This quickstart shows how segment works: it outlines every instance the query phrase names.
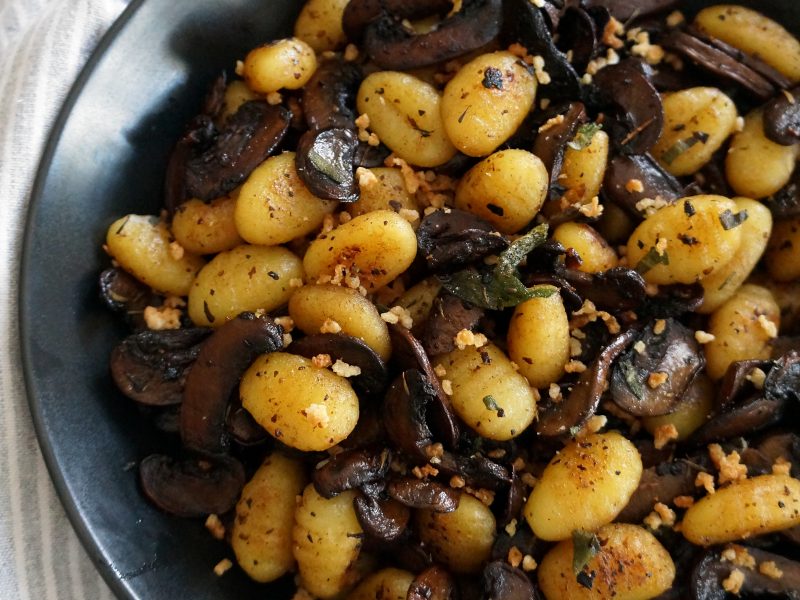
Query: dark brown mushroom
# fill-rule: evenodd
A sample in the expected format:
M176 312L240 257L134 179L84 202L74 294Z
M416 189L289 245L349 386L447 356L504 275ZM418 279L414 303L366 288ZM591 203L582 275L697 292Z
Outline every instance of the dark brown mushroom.
M705 359L692 331L674 319L659 321L665 326L656 333L656 326L647 326L641 331L635 344L637 348L629 349L618 358L612 372L610 389L614 402L631 415L639 417L664 415L674 410L699 371L705 364ZM652 377L667 377L656 385L651 385Z
M349 39L358 42L369 24L383 15L385 11L397 18L413 20L436 14L447 13L452 7L451 0L351 0L344 9L342 20L343 29Z
M456 209L446 211L435 211L423 218L417 230L417 242L421 253L429 269L434 272L451 271L479 260L488 255L504 250L509 244L506 237L498 233L490 223L471 213Z
M775 401L789 401L800 402L800 353L796 351L792 351L774 361L774 365L769 371L764 382L764 392L767 399Z
M794 169L792 176L788 183L765 202L776 219L794 218L800 216L800 169Z
M551 187L556 184L558 175L561 171L564 154L568 144L575 136L580 126L587 121L585 106L580 102L568 102L570 103L556 105L550 108L542 114L539 120L541 125L551 119L555 119L552 126L547 127L537 134L533 147L533 153L542 160L547 170L551 175ZM556 119L560 114L564 119Z
M218 328L202 345L195 364L186 380L181 416L181 435L185 447L202 452L214 454L225 452L227 445L225 424L230 398L245 370L259 354L279 350L282 346L282 330L269 317L256 315L252 313L243 313Z
M594 76L593 83L597 91L601 105L613 107L614 111L604 123L610 136L618 148L627 154L644 154L656 143L662 132L664 117L663 108L660 96L647 75L649 67L642 60L630 58L604 68Z
M269 434L262 426L258 424L250 413L240 405L231 408L226 419L226 431L237 444L247 447L260 445L270 440Z
M137 329L141 329L145 327L143 312L148 305L156 305L159 297L148 287L120 268L113 267L105 270L101 273L99 280L100 296L106 306L113 311L123 314L130 325Z
M414 369L422 372L435 393L434 402L429 408L432 425L436 433L436 438L442 442L445 447L453 449L458 444L460 427L448 395L444 391L429 359L422 345L409 330L399 325L391 324L389 328L393 354L393 359L401 370Z
M670 318L679 317L698 308L702 303L704 296L703 286L698 283L692 284L676 284L660 286L657 295L649 298L640 308L638 312L639 319L643 321L655 318Z
M732 56L702 35L695 31L691 33L677 29L673 29L660 41L663 46L687 58L700 67L713 74L738 84L758 97L764 99L771 98L775 94L776 89L772 82L756 70L746 64L739 58Z
M617 154L610 159L604 176L603 187L603 192L606 197L624 210L638 222L644 217L643 213L635 205L644 198L660 198L666 202L670 203L682 196L683 188L679 181L660 166L658 162L648 154L634 155ZM642 192L629 191L627 187L628 181L637 180L642 182Z
M616 336L601 352L588 368L580 376L569 395L559 403L553 403L541 409L536 427L537 434L547 436L558 436L569 434L573 428L580 427L596 410L608 379L613 361L632 343L637 334L637 330L631 329Z
M245 482L245 472L240 462L234 458L223 456L210 458L206 457L177 460L167 456L154 454L144 459L139 466L140 482L144 493L154 504L163 510L181 517L199 517L210 514L222 514L232 509L238 499Z
M488 563L482 572L484 597L488 599L519 600L538 600L539 596L531 581L523 571L510 565L504 561L499 560Z
M384 405L384 421L392 426L387 428L388 436L394 446L413 458L427 462L429 458L425 449L433 443L433 435L426 422L426 409L429 403L436 401L436 392L423 373L415 369L408 369L401 374L390 386L385 396Z
M387 449L364 449L347 450L332 457L317 467L312 474L312 480L318 493L325 498L332 498L344 491L357 488L367 483L382 480L388 471L391 460L391 452Z
M445 292L439 295L434 302L425 330L424 336L421 341L428 355L433 356L449 352L455 349L455 337L461 330L471 330L476 327L484 313L483 309L465 304L461 299Z
M451 575L442 567L434 565L424 570L415 577L410 586L407 595L406 600L456 600L458 597L455 581Z
M619 21L624 22L636 17L642 17L667 10L679 4L679 0L586 0L587 7L604 7Z
M358 366L361 370L360 374L349 379L355 390L368 397L373 397L383 393L388 383L388 373L387 366L377 353L362 340L342 333L336 334L313 334L293 341L287 349L288 352L309 358L322 354L328 354L334 362L339 359L350 365Z
M715 415L690 436L690 441L698 445L703 445L753 433L759 431L780 421L784 413L786 402L781 399L771 399L761 396L752 396L742 401L735 403L727 407L725 411Z
M366 52L380 68L390 70L405 70L428 66L452 59L477 49L492 41L499 34L501 19L501 0L464 0L460 11L444 19L435 30L424 34L413 34L403 24L401 19L387 11L368 25L364 31L363 46Z
M503 31L501 37L504 43L509 44L516 42L525 46L531 55L541 55L545 62L545 69L552 79L547 87L547 96L552 99L568 98L572 99L580 97L580 86L578 74L562 52L555 45L543 11L527 0L504 0L503 5Z
M767 372L771 366L769 362L756 359L737 361L730 364L723 377L718 388L716 405L718 411L723 411L730 406L734 406L738 403L756 394L757 390L752 381L748 378L754 369L758 368Z
M767 435L763 438L745 448L741 453L742 463L747 465L749 476L772 473L772 467L779 458L790 463L790 474L794 477L800 476L800 436L791 432L775 432Z
M496 490L507 488L512 482L511 474L507 468L489 459L478 454L466 456L445 451L436 466L440 473L448 477L459 476L463 478L466 484L474 488L482 488Z
M448 486L429 479L419 479L412 477L403 477L389 481L387 488L387 492L389 496L404 505L412 508L432 510L439 513L447 513L456 510L459 504L461 492Z
M770 597L792 600L800 600L800 563L776 554L752 547L747 547L746 552L759 564L769 561L774 562L776 567L784 574L778 578L771 577L755 569L739 569L745 575L738 595L761 598ZM729 561L723 560L719 550L708 550L696 564L690 577L691 600L723 600L729 596L721 583L738 567Z
M598 30L594 20L586 9L574 6L568 6L559 20L557 28L557 39L556 46L563 52L572 51L571 63L577 72L584 72L589 62L597 53L599 49Z
M243 103L237 111L227 119L220 130L216 129L210 117L195 119L193 126L178 142L168 164L165 198L165 206L171 213L187 198L211 200L229 192L242 182L279 144L288 129L291 113L283 107L258 100Z
M379 499L370 495L360 494L354 500L354 505L356 516L364 532L372 539L385 543L397 540L406 532L411 516L411 512L409 508L393 499Z
M504 527L509 524L512 520L517 519L521 513L526 497L526 489L525 485L512 466L511 475L511 482L504 491L505 493L504 501L502 505L502 510L497 519L498 527Z
M583 298L591 300L595 305L604 309L616 311L633 310L646 301L645 282L641 275L634 270L621 267L615 267L606 271L597 273L587 273L572 269L565 269L560 272L566 282Z
M692 461L675 460L644 469L638 486L628 503L616 519L621 522L640 523L652 511L655 503L660 502L670 505L677 496L686 495L691 495L696 491L695 480L701 469Z
M355 178L355 154L359 143L356 133L350 128L335 128L321 131L310 130L301 136L296 149L295 162L299 177L314 195L324 199L345 202L355 202L360 196L359 187Z
M345 61L340 57L322 61L309 81L303 88L302 97L303 113L309 129L319 131L334 128L355 128L354 120L358 116L355 108L357 91L363 76L362 69L355 63Z
M764 107L763 119L764 123L764 132L769 139L776 143L783 145L792 145L800 142L800 104L797 99L800 98L800 86L796 86L784 93L780 93Z
M113 380L122 393L134 400L143 404L161 406L179 404L182 400L187 373L197 358L200 351L200 344L211 334L211 330L202 328L155 331L147 330L129 336L112 351L110 365Z

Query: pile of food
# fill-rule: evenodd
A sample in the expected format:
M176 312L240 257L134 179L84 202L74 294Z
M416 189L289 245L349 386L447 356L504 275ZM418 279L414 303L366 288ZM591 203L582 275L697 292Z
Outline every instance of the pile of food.
M140 487L154 505L178 516L203 519L211 534L229 542L237 566L260 583L295 576L298 598L421 599L723 598L733 595L800 599L800 170L800 42L778 23L742 6L717 5L698 12L674 0L308 0L296 22L294 36L257 47L217 80L170 157L161 216L126 215L109 226L105 248L114 264L100 276L102 296L133 328L110 357L114 382L164 433L164 453L141 458ZM227 558L215 567L220 575L235 564Z

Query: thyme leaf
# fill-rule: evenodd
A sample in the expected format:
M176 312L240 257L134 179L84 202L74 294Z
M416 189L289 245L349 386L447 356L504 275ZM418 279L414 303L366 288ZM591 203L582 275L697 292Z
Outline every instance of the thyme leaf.
M601 548L597 536L593 533L575 529L572 533L573 551L573 571L576 577L585 569L591 559L599 553Z
M725 230L729 230L739 226L748 219L748 214L746 210L743 210L735 214L729 209L727 209L719 215L719 219L722 226Z
M574 138L566 144L574 150L582 150L590 145L593 137L598 131L602 130L602 124L592 122L581 125L578 129Z
M661 264L665 265L669 265L669 258L667 252L660 253L655 247L651 247L647 254L639 261L635 267L635 269L640 275L644 275L648 271L657 265Z

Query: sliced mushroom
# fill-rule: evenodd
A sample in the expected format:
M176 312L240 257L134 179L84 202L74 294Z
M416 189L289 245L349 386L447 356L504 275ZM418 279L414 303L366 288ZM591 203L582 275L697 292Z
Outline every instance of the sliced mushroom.
M320 131L333 128L355 128L354 120L358 116L355 107L358 88L363 77L362 69L356 64L337 57L321 63L308 83L303 87L302 100L304 117L310 130Z
M584 72L590 60L597 54L599 47L596 24L591 15L582 7L568 6L559 20L557 28L558 38L556 45L563 52L572 51L571 63L577 72Z
M648 326L641 331L636 342L637 347L624 352L617 360L612 372L610 389L614 402L630 414L638 417L663 415L673 411L697 374L706 362L693 332L674 319L661 320L665 327L655 334L655 327Z
M606 271L598 273L587 273L572 269L564 269L561 273L566 282L583 298L589 299L597 306L608 310L619 311L633 310L642 304L646 299L645 282L641 275L634 270L622 267L615 267Z
M786 402L781 399L772 399L756 396L751 397L726 408L724 412L715 415L691 435L690 441L699 445L730 439L738 436L749 435L772 425L780 421L784 414Z
M362 494L354 498L354 506L357 518L363 530L369 537L381 542L392 542L401 538L407 529L411 515L410 509L393 499L378 499L371 496Z
M596 410L608 379L613 361L632 343L637 334L636 330L631 329L618 335L604 348L600 354L580 376L569 395L559 403L546 406L540 412L536 430L540 435L549 436L561 436L569 433L572 428L581 426Z
M457 475L463 478L466 484L474 488L483 488L493 490L503 489L512 483L511 474L508 469L500 464L478 454L470 456L465 456L445 451L436 465L441 474L450 477Z
M181 434L184 445L188 448L202 452L216 454L224 452L227 446L227 436L225 430L225 421L231 396L245 370L259 354L279 350L282 346L282 330L269 317L256 315L252 313L243 313L217 329L202 345L195 365L186 380L181 416Z
M484 593L484 598L510 600L538 600L539 596L530 580L523 571L510 565L506 561L492 561L485 566L482 574Z
M417 575L412 582L409 588L406 600L457 600L458 596L455 581L451 575L443 568L435 565L428 568Z
M511 478L511 482L506 488L504 502L502 506L502 512L497 519L498 527L504 527L513 520L518 518L521 513L526 497L526 487L522 480L516 473L512 465Z
M425 333L421 341L428 355L433 356L449 352L456 348L455 337L461 330L473 330L484 315L483 309L466 304L457 297L445 292L440 294L435 300L425 329Z
M110 365L113 380L122 393L134 400L143 404L159 406L179 404L182 400L187 373L197 358L200 351L200 344L211 334L211 330L202 328L155 331L148 330L129 336L112 351Z
M769 139L776 143L783 145L791 145L800 142L800 104L797 100L800 96L800 85L789 89L787 94L781 93L777 94L775 98L766 104L763 117L764 125L764 132Z
M416 369L422 372L435 392L434 402L429 408L433 428L437 434L436 438L442 442L446 448L455 448L459 440L460 425L456 416L448 395L444 391L429 359L422 345L409 330L399 325L393 324L389 326L394 361L402 369Z
M394 446L414 458L427 462L428 456L425 449L433 443L433 436L426 422L426 409L428 404L436 400L435 390L423 373L415 369L408 369L401 374L390 386L385 396L384 405L384 421L392 425L386 429L388 436Z
M571 102L567 104L556 105L546 111L539 119L541 126L551 119L553 124L547 127L537 134L533 147L533 153L541 159L551 176L551 187L556 184L558 175L561 171L564 155L567 145L575 136L580 126L587 121L585 106L580 102ZM563 115L563 119L558 117Z
M319 494L325 498L331 498L344 491L357 488L367 483L382 480L388 471L391 460L391 452L387 449L378 450L362 449L354 449L345 451L332 457L315 469L312 475L314 486Z
M143 312L148 305L155 305L158 301L158 297L151 289L123 270L119 268L112 267L103 271L99 277L100 296L107 307L113 311L122 313L130 324L137 329L141 329L145 327Z
M358 184L355 177L355 155L359 142L356 134L351 128L336 128L320 131L308 130L298 141L295 160L298 175L313 194L324 199L346 202L355 202L360 196Z
M771 365L768 361L754 359L750 360L736 361L730 364L721 381L717 394L717 411L724 411L730 406L734 406L752 396L757 394L757 390L753 382L748 378L756 368L768 371Z
M268 433L262 426L258 424L250 413L240 405L232 408L228 414L226 421L226 431L237 444L247 447L261 445L271 439Z
M609 10L612 16L618 20L624 22L632 18L645 16L664 11L678 5L680 0L586 0L587 7L603 7Z
M159 508L177 516L190 518L204 516L210 514L222 514L232 509L238 499L245 482L245 472L240 462L234 458L223 456L211 458L193 458L180 461L164 455L150 455L141 462L139 469L141 486L146 496Z
M423 218L417 230L417 244L428 266L432 272L452 271L477 261L491 254L504 250L509 245L506 237L498 233L490 223L473 214L457 209L446 211L435 211Z
M679 317L696 309L702 303L704 295L703 287L698 283L692 284L676 284L659 287L659 291L657 295L649 298L640 308L638 312L639 319L643 321L655 318L668 318Z
M445 18L435 30L424 34L415 34L407 30L401 19L387 12L369 24L364 31L363 46L366 52L380 68L390 70L405 70L428 66L455 58L484 46L496 37L500 31L501 15L501 0L464 0L460 11L453 15Z
M742 462L748 466L748 475L758 475L772 473L773 466L779 458L790 464L790 474L794 477L800 476L800 436L791 432L776 432L767 435L756 443L750 445L741 452Z
M655 144L662 132L664 117L663 107L660 96L647 75L648 67L640 59L626 59L617 64L608 66L601 70L594 76L593 83L599 93L601 103L615 108L615 114L606 121L609 134L617 146L626 154L644 154Z
M359 41L367 26L384 14L384 10L397 18L413 20L436 14L447 13L452 7L451 0L351 0L345 8L342 20L343 29L349 39Z
M220 131L216 129L209 118L201 119L198 126L188 132L179 140L168 165L167 187L164 206L172 213L187 198L211 200L229 192L242 182L261 162L271 154L280 142L288 129L292 113L283 107L254 99L245 103L226 120Z
M800 354L796 351L792 351L775 360L772 368L770 369L764 382L764 392L767 399L775 401L789 401L800 402Z
M550 99L573 98L580 98L580 86L578 74L562 52L555 45L543 11L527 0L504 0L503 5L503 42L508 44L517 42L525 46L531 55L541 55L545 62L545 69L552 79L547 88L547 94Z
M792 218L800 216L800 169L795 169L788 183L765 202L776 219Z
M640 523L652 511L655 503L660 502L670 505L676 496L691 495L695 492L695 480L700 470L696 464L690 461L674 460L657 466L646 468L643 472L638 486L628 503L616 519L621 522Z
M746 552L759 564L769 561L774 562L776 567L784 574L779 578L770 577L755 569L739 568L744 576L740 590L737 595L741 594L745 597L771 597L792 600L800 600L800 563L776 554L752 547L747 547ZM690 577L691 599L696 600L723 600L729 597L722 584L737 566L729 561L723 560L719 550L708 550L695 565Z
M294 340L286 351L309 358L322 354L328 354L334 362L338 359L346 363L360 368L361 373L349 379L356 391L368 397L373 397L383 393L388 383L388 373L387 366L377 353L361 339L341 333L335 334L315 334Z
M633 218L637 221L641 220L644 216L640 210L636 208L637 203L645 198L654 198L658 197L669 203L673 202L682 196L683 188L679 181L673 176L664 170L650 154L633 155L617 154L610 159L604 176L603 187L603 192L607 198L623 209ZM642 192L628 191L628 181L637 180L642 183Z
M454 511L458 507L461 493L453 488L432 480L409 477L402 477L389 482L387 486L388 495L402 504L411 508L432 510L441 513L448 513Z

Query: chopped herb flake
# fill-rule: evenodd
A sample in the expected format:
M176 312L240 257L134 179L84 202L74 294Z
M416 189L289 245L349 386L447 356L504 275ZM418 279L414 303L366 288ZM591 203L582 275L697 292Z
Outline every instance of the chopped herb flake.
M488 89L493 88L499 90L503 90L503 78L502 73L499 69L492 67L488 67L485 72L483 81L482 82L483 87Z
M329 156L325 156L312 146L308 153L309 160L315 169L339 184L347 182L351 178L351 174L343 169L343 165L333 157Z
M748 218L748 214L746 210L743 210L735 214L729 209L719 215L720 222L725 230L729 230L739 226Z
M546 241L548 230L548 224L541 224L516 240L504 251L500 254L498 262L497 268L503 270L514 270L532 250Z
M579 577L586 567L591 559L599 553L601 549L599 541L596 535L590 532L579 530L572 531L573 553L573 563L572 565L574 574Z
M497 403L495 399L491 395L487 395L483 397L483 402L487 409L491 410L496 412L500 410L500 408Z
M669 260L667 252L660 253L655 247L651 247L647 254L639 261L635 267L635 269L640 275L644 275L648 271L657 265L661 264L665 265L669 265Z
M693 132L691 136L679 140L668 149L661 155L661 159L668 165L675 161L679 156L688 150L697 143L705 143L709 136L706 132Z
M602 130L602 124L592 122L581 125L578 129L575 136L567 145L574 150L582 150L590 145L593 137L598 131Z

